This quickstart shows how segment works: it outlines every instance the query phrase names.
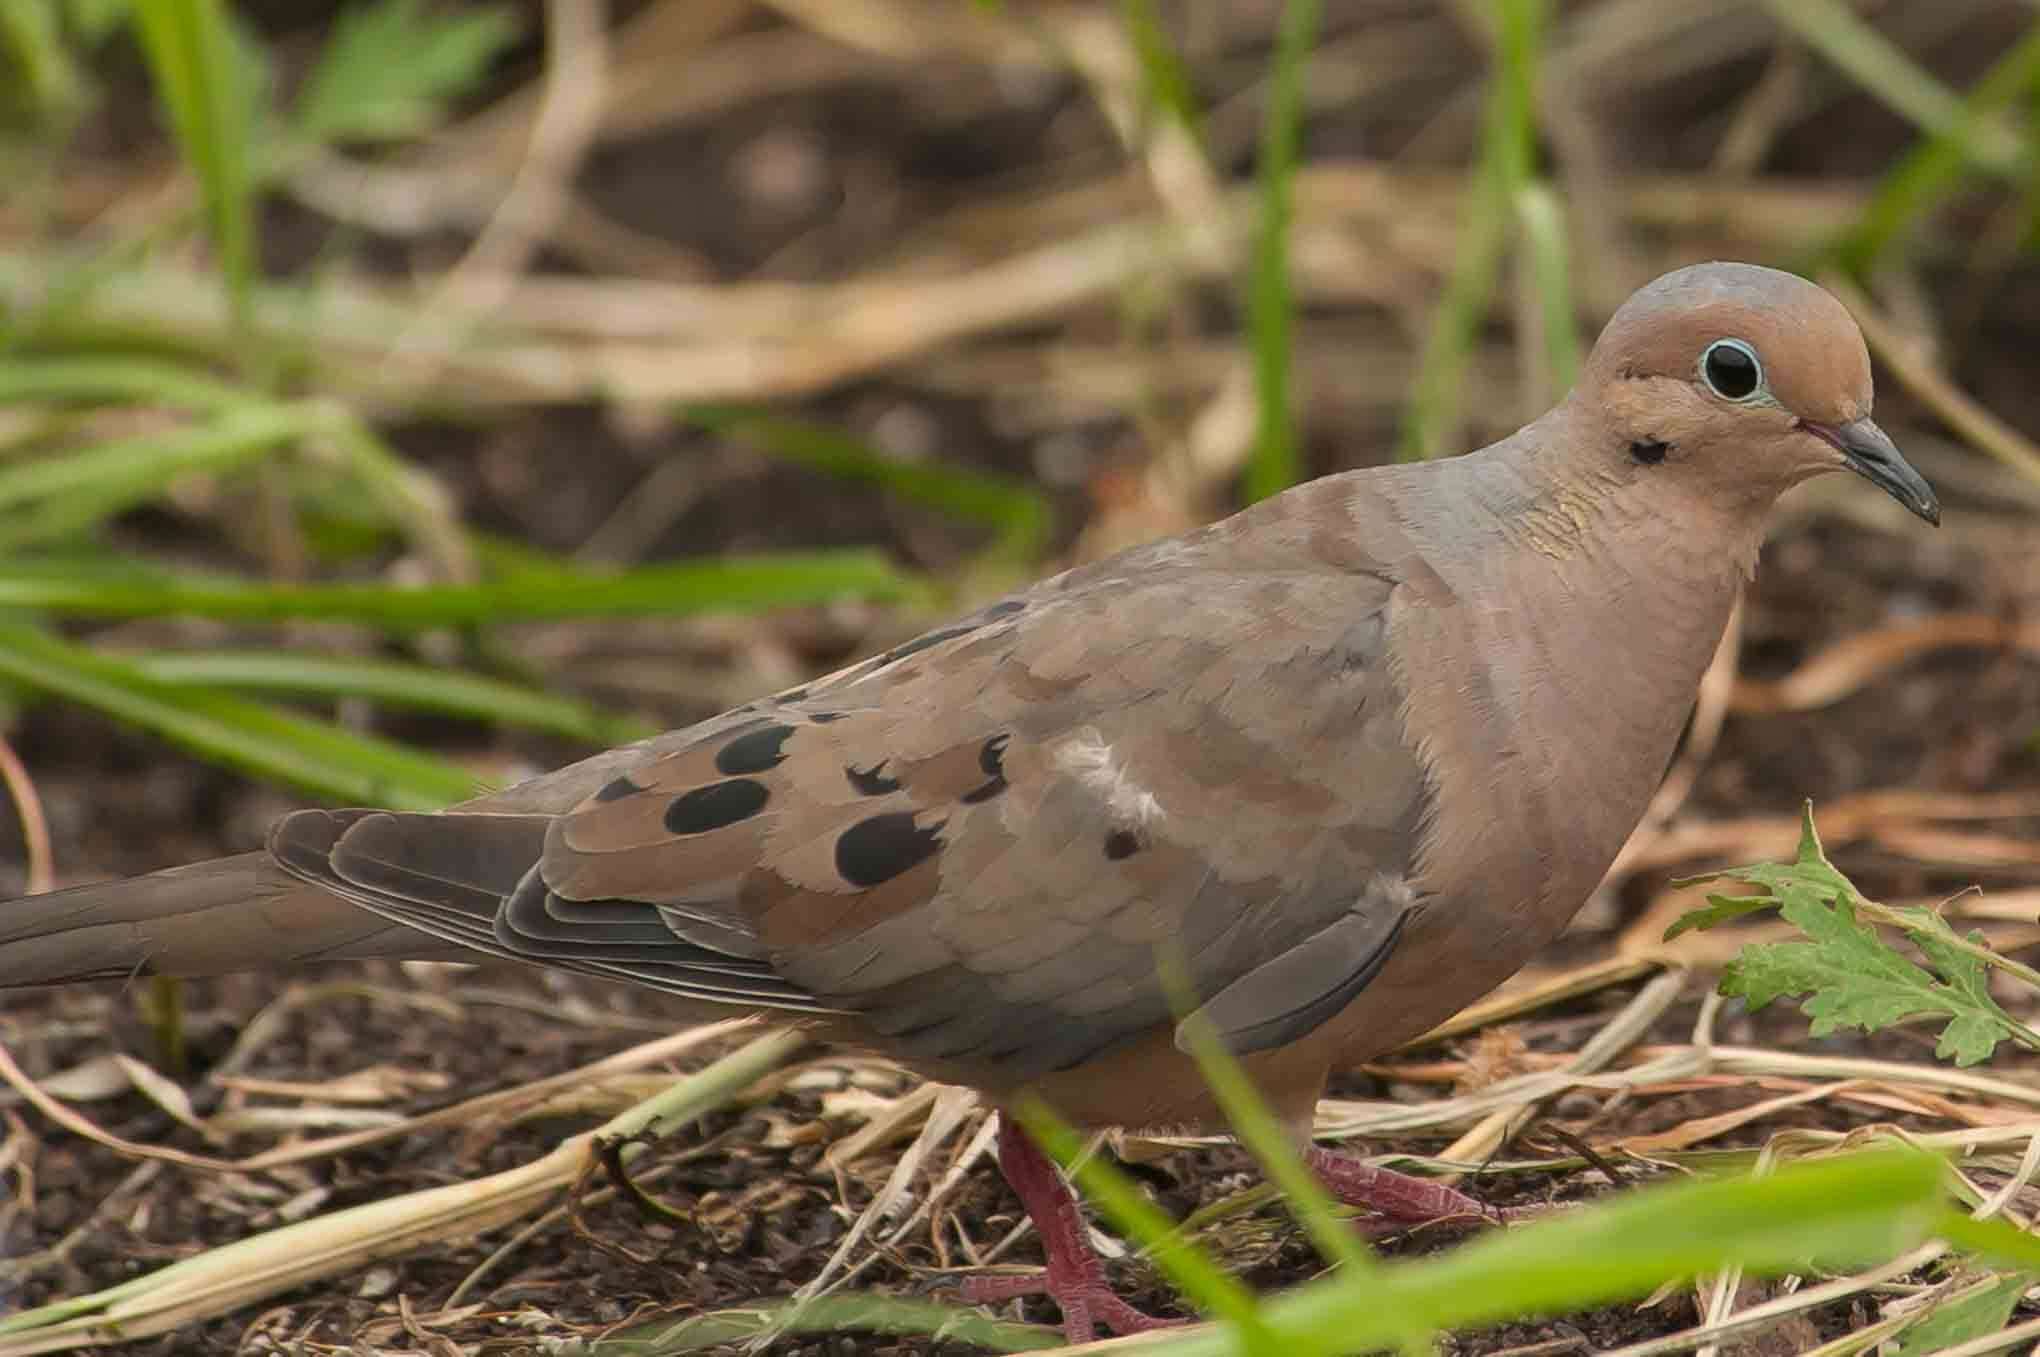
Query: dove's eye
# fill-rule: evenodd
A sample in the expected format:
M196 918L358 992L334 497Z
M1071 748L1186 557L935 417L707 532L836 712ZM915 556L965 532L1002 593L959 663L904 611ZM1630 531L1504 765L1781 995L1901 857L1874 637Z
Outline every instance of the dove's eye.
M1718 396L1733 402L1748 401L1763 389L1763 372L1761 364L1753 348L1745 342L1735 339L1722 339L1711 343L1703 353L1700 365L1701 374L1708 387Z

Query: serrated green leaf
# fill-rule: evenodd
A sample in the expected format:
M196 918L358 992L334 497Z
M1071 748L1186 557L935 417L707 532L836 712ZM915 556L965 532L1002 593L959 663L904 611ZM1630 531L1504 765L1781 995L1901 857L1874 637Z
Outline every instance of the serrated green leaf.
M397 140L426 132L442 118L447 101L471 88L518 33L518 22L508 9L497 6L464 7L446 14L427 12L419 0L381 0L344 11L304 88L293 117L295 134L308 143Z
M1688 931L1705 931L1729 920L1776 906L1779 901L1771 895L1741 897L1710 894L1706 906L1689 911L1667 928L1663 935L1663 941L1669 941Z
M1829 901L1818 887L1796 880L1781 888L1781 914L1811 941L1750 946L1726 969L1720 987L1723 994L1742 997L1758 1008L1786 995L1808 995L1801 1005L1817 1038L1847 1027L1871 1032L1914 1017L1946 1017L1938 1054L1966 1066L1987 1059L1998 1042L2013 1035L2015 1025L1990 996L1980 962L1966 954L1943 949L1929 955L1942 974L1938 977L1890 948L1873 928L1861 923L1846 886Z

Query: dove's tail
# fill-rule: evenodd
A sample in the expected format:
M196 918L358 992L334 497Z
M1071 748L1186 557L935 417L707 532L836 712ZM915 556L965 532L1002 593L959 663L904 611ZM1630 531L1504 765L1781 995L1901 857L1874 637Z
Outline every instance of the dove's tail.
M316 961L378 958L473 959L474 954L381 918L287 874L266 853L257 852L0 903L0 989L142 975L212 975Z

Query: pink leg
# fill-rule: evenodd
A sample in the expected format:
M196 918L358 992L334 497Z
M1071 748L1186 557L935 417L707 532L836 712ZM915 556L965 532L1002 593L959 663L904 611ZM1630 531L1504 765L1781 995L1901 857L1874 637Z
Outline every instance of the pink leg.
M1511 1213L1485 1204L1450 1186L1370 1165L1355 1157L1314 1146L1305 1151L1307 1164L1336 1199L1347 1205L1377 1212L1399 1224L1414 1224L1450 1219L1502 1224Z
M1062 1310L1066 1337L1072 1344L1092 1341L1099 1323L1118 1336L1182 1322L1149 1316L1118 1297L1108 1286L1103 1262L1089 1242L1077 1199L1053 1164L1015 1122L1001 1115L997 1150L1001 1169L1042 1238L1047 1270L1031 1275L969 1277L962 1282L962 1298L973 1304L998 1302L1020 1296L1047 1294Z

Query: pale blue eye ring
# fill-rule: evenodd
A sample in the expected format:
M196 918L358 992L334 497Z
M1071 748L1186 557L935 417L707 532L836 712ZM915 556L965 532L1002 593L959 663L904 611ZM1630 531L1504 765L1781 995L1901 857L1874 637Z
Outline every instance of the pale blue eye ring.
M1739 339L1725 338L1712 342L1703 353L1700 364L1700 375L1710 390L1722 399L1737 403L1749 402L1765 389L1763 367L1753 347Z

